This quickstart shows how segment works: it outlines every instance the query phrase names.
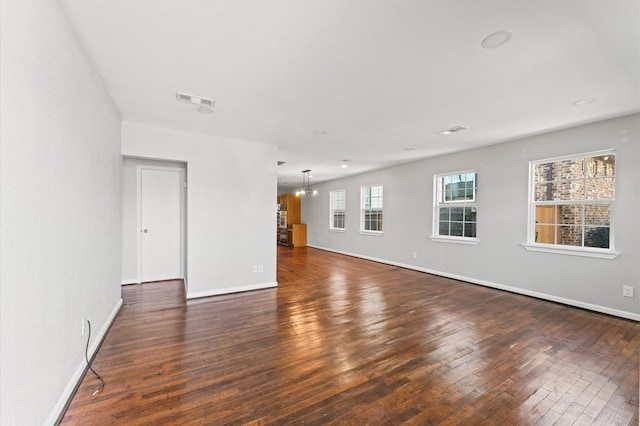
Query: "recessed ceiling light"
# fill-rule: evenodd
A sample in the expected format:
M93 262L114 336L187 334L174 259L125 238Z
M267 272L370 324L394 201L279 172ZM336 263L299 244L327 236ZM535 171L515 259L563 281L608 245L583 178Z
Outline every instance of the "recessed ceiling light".
M446 135L458 132L463 130L468 129L468 127L460 125L447 129L439 132L437 132L437 134Z
M489 35L482 40L481 45L483 48L488 49L496 48L501 46L508 42L512 38L512 33L507 31L499 31Z
M575 106L579 106L589 104L596 101L596 98L587 98L585 99L581 99L576 101L572 103Z
M347 162L351 160L343 159L342 161L343 165L342 163L341 168L347 168L348 166Z

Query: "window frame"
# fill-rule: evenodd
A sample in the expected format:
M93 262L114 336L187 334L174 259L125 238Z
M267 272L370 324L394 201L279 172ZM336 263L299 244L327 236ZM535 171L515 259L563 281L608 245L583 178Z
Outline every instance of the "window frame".
M540 164L557 163L585 158L600 157L609 155L617 158L616 149L603 150L529 161L527 241L521 245L529 251L609 259L615 259L620 253L615 250L615 234L614 213L616 201L615 188L617 161L615 162L613 178L614 192L613 198L609 199L602 198L592 199L585 197L581 200L535 200L536 188L536 166ZM595 205L609 205L609 248L589 247L584 247L584 230L589 225L584 223L584 215L580 225L582 246L574 246L555 243L541 243L536 241L536 207L541 206L559 206L562 205L574 205L578 206ZM587 181L588 177L586 175L582 180ZM573 179L570 181L579 181L579 179ZM553 222L556 226L560 224Z
M384 186L381 182L376 184L372 184L366 185L361 186L361 190L360 211L360 233L366 235L370 235L381 236L384 234L383 227L383 223L384 223L382 218L379 220L380 230L369 230L365 229L365 214L367 210L371 211L375 210L379 210L383 218L384 211ZM380 197L376 197L381 199L381 208L372 208L374 207L365 208L365 193L366 189L370 190L376 187L380 187L382 191L382 195Z
M329 231L342 232L346 231L346 189L339 189L337 190L333 190L329 192ZM344 206L342 210L343 214L343 227L336 227L334 222L335 216L335 212L340 209L334 209L334 194L338 193L343 193L343 198Z
M462 236L440 235L440 208L465 208L467 207L474 208L477 214L478 192L478 173L477 169L459 170L458 171L434 174L433 185L433 209L432 232L430 239L437 242L441 242L462 244L475 245L481 242L477 236L477 216L475 221L476 227L476 236ZM472 200L446 200L445 191L443 187L444 183L446 177L471 173L475 175Z

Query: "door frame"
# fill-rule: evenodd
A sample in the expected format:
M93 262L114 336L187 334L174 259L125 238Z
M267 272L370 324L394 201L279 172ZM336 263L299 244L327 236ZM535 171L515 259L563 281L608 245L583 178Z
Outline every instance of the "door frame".
M137 284L142 283L142 240L141 236L142 230L142 171L146 169L150 170L172 172L179 172L182 184L180 187L180 279L184 280L186 287L185 270L185 257L186 249L185 245L186 227L186 169L181 167L158 166L142 164L136 164L136 210L137 218L136 222L137 226Z

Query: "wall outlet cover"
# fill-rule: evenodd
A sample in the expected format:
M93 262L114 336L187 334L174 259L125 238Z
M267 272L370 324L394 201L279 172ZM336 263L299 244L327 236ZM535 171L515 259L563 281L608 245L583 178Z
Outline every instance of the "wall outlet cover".
M623 288L623 296L633 298L634 296L634 287L632 286L624 285Z

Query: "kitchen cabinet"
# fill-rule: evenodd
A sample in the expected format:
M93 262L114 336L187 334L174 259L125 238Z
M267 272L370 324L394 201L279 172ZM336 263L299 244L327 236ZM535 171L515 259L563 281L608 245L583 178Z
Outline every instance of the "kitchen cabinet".
M296 247L306 246L306 224L301 224L301 208L300 197L294 194L284 194L277 197L277 220L276 237L278 242L285 245Z

